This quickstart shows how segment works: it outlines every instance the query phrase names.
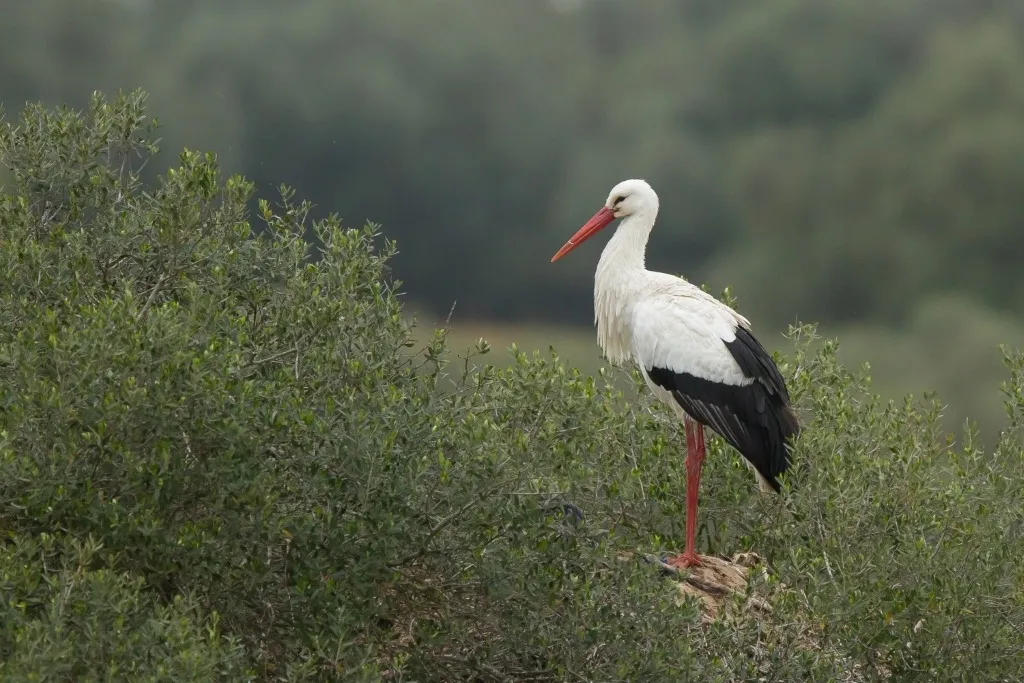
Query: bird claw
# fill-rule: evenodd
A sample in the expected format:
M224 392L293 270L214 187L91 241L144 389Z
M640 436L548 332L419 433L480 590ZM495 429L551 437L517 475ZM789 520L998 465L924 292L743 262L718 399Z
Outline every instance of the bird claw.
M693 567L702 565L703 563L699 555L692 552L688 553L684 553L667 558L664 562L666 565L680 569L687 569Z
M667 557L662 557L652 554L646 554L645 559L648 563L656 565L661 569L663 573L670 575L678 575L692 567L702 565L700 557L694 554L692 557L687 557L683 554Z

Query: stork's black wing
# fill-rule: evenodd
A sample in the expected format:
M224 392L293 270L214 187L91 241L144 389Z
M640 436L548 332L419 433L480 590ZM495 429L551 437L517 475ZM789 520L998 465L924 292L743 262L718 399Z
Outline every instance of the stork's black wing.
M777 492L780 488L777 478L791 464L786 440L799 434L799 425L790 405L788 392L783 379L770 355L748 330L739 325L734 341L722 342L749 383L737 384L716 381L660 367L647 368L648 375L655 384L671 392L676 401L693 419L714 430L743 455Z

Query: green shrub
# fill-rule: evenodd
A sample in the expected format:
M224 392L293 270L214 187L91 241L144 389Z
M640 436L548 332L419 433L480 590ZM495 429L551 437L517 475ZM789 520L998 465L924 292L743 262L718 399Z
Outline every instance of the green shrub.
M24 534L10 539L0 550L0 593L6 599L0 607L0 641L4 646L4 662L0 667L4 680L99 680L204 681L240 677L244 672L244 654L234 638L223 637L216 618L206 618L200 605L180 595L164 603L146 589L142 579L102 566L102 548L92 540L79 541L66 534L60 541L44 532L33 539Z
M87 113L31 107L0 131L0 157L12 177L0 200L0 529L0 676L6 679L329 680L881 680L1011 680L1024 674L1020 626L1024 619L1024 515L1019 504L1024 467L1019 437L1024 409L1024 360L1012 355L1006 393L1014 424L994 454L946 441L930 405L883 406L835 360L834 342L809 352L810 327L794 330L795 353L781 363L808 424L785 497L764 497L738 459L713 438L702 497L701 542L708 553L756 549L770 570L750 587L774 605L767 616L739 610L710 625L639 557L682 545L684 522L682 428L640 385L626 397L605 377L584 377L558 360L517 350L508 370L479 364L487 342L463 358L458 380L450 379L444 330L424 349L415 349L387 261L396 249L372 227L345 231L334 217L309 222L309 207L284 190L278 207L258 202L259 231L249 225L250 184L239 177L221 181L214 158L189 151L152 186L138 175L155 147L141 92L107 100L97 95ZM314 255L304 238L311 229L324 248Z

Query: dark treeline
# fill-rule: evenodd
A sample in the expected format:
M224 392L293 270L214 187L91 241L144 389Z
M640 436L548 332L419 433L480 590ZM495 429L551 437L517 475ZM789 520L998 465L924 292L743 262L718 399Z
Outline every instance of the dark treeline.
M1015 0L678 1L400 0L213 1L43 0L10 4L0 25L0 96L10 117L29 99L83 104L91 90L144 86L168 125L162 131L168 156L187 144L216 150L227 169L244 172L263 186L283 180L352 226L372 219L400 243L397 274L415 303L445 313L456 299L462 316L589 322L591 275L601 239L554 268L547 258L596 209L613 183L631 175L649 179L662 196L662 216L650 265L738 291L741 306L762 320L903 323L927 296L957 291L989 307L1016 313L1024 304L1024 233L1019 224L1024 208L1024 6Z

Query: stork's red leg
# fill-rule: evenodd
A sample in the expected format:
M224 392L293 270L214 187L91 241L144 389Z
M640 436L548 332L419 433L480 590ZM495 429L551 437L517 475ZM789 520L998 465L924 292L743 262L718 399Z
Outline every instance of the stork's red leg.
M687 447L686 469L687 473L686 502L686 526L685 549L682 554L670 558L665 562L673 566L684 568L701 564L700 558L695 551L695 542L698 496L702 465L706 454L703 429L702 425L686 417L685 424Z

